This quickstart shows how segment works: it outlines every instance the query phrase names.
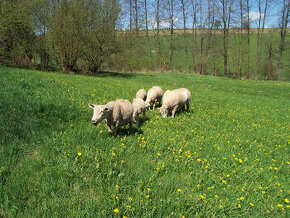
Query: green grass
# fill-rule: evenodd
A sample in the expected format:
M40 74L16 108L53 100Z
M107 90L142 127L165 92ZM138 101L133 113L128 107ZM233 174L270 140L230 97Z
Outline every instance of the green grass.
M87 76L42 72L0 67L0 217L102 217L156 217L191 217L195 215L202 217L225 216L238 217L251 216L255 217L289 215L289 185L289 132L290 84L283 82L236 80L215 77L185 74L125 74L111 73ZM148 118L139 129L123 127L116 138L110 137L103 122L95 127L90 122L93 112L86 104L90 103L101 104L120 98L132 100L137 90L141 88L149 89L152 85L160 85L164 90L180 87L187 87L192 93L191 113L181 112L174 118L161 118L158 110L147 112Z
M130 65L134 70L141 70L145 69L150 70L158 70L156 63L156 38L152 35L151 40L154 59L151 59L148 54L148 45L146 37L140 37L140 45L135 48L133 52L126 50L126 52L118 54L113 63L110 64L114 65L116 61L121 65L120 69L128 69ZM280 37L279 33L265 33L263 36L263 45L261 53L261 58L259 79L264 79L269 70L265 65L269 64L268 55L268 48L270 43L272 43L272 61L274 68L277 67L279 58L279 49ZM224 76L223 57L223 43L222 34L218 33L213 36L207 63L206 74L210 75L214 73L214 68L216 68L216 74L220 76ZM186 58L184 50L184 42L183 35L176 31L176 33L173 37L174 47L172 69L179 72L186 71ZM228 49L228 76L232 78L237 70L240 38L237 34L231 34L229 38ZM193 44L192 34L187 36L189 63L189 68L193 73L195 69L195 64L193 58L193 53L197 58L197 62L201 59L199 55L200 43L200 35L197 33L197 52L193 52L192 48ZM251 78L254 78L256 67L257 37L257 34L252 33L250 36L250 66ZM169 64L170 35L161 35L160 38L161 45L162 63L166 62L166 66L170 69ZM289 63L290 55L290 49L286 49L283 54L283 68L281 72L281 80L290 81L290 67ZM248 59L247 52L247 35L243 34L242 51L242 77L246 77L247 73L247 63ZM204 43L203 45L204 51L207 44L205 35ZM286 39L286 44L289 43L289 36Z

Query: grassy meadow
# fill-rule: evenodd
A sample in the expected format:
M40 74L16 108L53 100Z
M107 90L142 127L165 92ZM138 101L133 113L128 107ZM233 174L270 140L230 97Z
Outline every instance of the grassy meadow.
M209 76L175 73L144 74L124 73L102 73L91 76L34 71L1 67L0 72L0 217L190 217L238 216L265 217L289 216L290 199L289 170L289 134L290 84L286 82L235 80ZM161 118L158 110L146 112L148 119L143 120L140 129L123 127L116 138L110 137L103 122L95 127L91 123L92 112L87 103L102 104L120 98L132 100L138 89L143 88L147 90L154 85L160 85L163 90L185 87L191 91L192 100L190 113L180 111L175 118Z
M121 70L131 68L133 72L137 70L149 70L156 71L158 68L155 63L157 58L156 37L152 35L150 37L153 59L149 57L149 48L147 40L143 32L143 36L139 38L139 45L131 50L116 54L116 58L107 66L108 69L115 68ZM248 53L246 29L243 31L242 40L242 45L240 46L239 35L237 34L237 30L233 30L229 37L228 50L228 76L233 77L238 68L239 56L239 49L241 49L242 57L241 76L244 77L248 74L247 69ZM266 78L266 74L270 72L267 66L270 62L272 64L274 69L276 69L279 58L279 52L280 34L275 30L269 29L263 36L263 45L261 53L261 59L259 77L261 80ZM211 75L214 71L217 76L224 76L223 53L223 44L221 30L215 30L214 29L207 63L206 74ZM174 49L173 54L172 70L180 72L186 72L186 58L184 50L184 39L182 33L181 35L182 30L175 30L175 34L173 36L173 45ZM193 54L197 58L196 62L203 58L200 54L200 46L201 32L198 30L197 37L197 51L193 52L193 36L189 34L187 36L189 63L189 68L191 72L194 72L196 63L194 63ZM256 69L257 35L255 29L251 29L250 40L250 49L249 53L251 78L254 78ZM160 42L162 61L170 71L169 57L170 50L170 37L166 31L160 34ZM281 72L281 80L288 81L290 80L290 67L289 63L290 57L290 49L286 49L283 54L283 68ZM207 45L206 35L203 43L203 51ZM286 39L286 45L290 43L288 36ZM269 49L271 52L271 60L269 60ZM193 31L188 30L189 33Z

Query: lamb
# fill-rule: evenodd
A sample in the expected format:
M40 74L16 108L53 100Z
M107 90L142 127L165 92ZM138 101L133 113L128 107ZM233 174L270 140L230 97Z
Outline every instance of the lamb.
M117 99L119 100L109 102L105 105L99 105L89 104L89 108L90 106L94 111L94 113L92 119L92 124L96 125L97 124L101 122L103 120L105 120L106 125L110 135L115 136L117 132L119 126L124 126L128 124L130 125L130 128L132 128L132 121L134 109L132 104L127 100L121 99ZM115 129L112 129L112 125L113 127Z
M139 98L134 98L132 103L134 110L133 114L133 118L134 118L136 122L136 126L138 127L139 122L139 118L142 112L143 114L143 118L145 118L146 114L146 112L145 103L143 99Z
M190 92L188 89L184 88L180 88L180 89L171 90L167 90L164 94L163 99L163 103L161 108L160 109L161 114L163 118L168 116L170 111L172 110L172 117L174 117L177 110L179 108L185 109L185 104L187 107L187 111L189 111L191 96Z
M147 94L147 98L145 102L146 109L147 108L149 108L151 103L153 103L153 111L155 108L155 106L157 102L161 103L162 95L163 97L163 92L160 86L153 86L153 87L149 89Z
M147 95L146 90L145 89L141 89L137 91L139 92L136 93L136 98L139 98L144 100L145 102Z

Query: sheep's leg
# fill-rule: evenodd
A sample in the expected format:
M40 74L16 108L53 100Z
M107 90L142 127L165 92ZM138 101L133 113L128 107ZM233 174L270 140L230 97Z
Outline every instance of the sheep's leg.
M117 131L119 126L119 122L117 121L114 128L112 132L112 136L116 136Z
M155 110L155 106L157 102L157 100L154 100L153 106L153 110Z
M106 126L108 130L109 134L113 135L112 134L112 132L111 125L108 125L108 123L106 123Z
M136 125L138 128L139 124L139 115L137 115L135 119L136 121ZM132 125L130 121L130 127L132 130Z
M189 102L185 105L187 105L187 110L189 113L190 109L190 102Z
M172 117L174 117L176 112L178 108L178 105L174 106L174 107L172 111Z

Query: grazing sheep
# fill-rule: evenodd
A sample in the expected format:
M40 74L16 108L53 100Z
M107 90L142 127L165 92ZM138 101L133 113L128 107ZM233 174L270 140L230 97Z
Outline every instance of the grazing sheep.
M136 98L140 98L144 100L145 102L147 95L146 90L145 89L141 89L137 91L139 92L136 93Z
M191 95L188 89L184 88L180 88L180 89L171 90L167 90L164 94L163 99L163 103L161 108L160 109L160 110L162 117L166 117L168 116L170 111L172 110L172 117L174 117L177 110L179 108L185 109L185 105L187 105L187 111L189 111L191 96Z
M160 86L153 86L153 87L149 89L147 94L147 98L145 102L146 109L147 108L149 108L151 103L153 103L153 111L155 108L155 106L157 102L161 103L162 95L163 97L163 92Z
M142 112L143 114L143 118L145 118L146 114L146 112L145 103L143 99L139 98L134 98L132 103L134 110L133 114L133 118L134 118L136 122L136 126L138 127L139 122L139 118Z
M119 126L123 126L129 124L131 128L132 126L132 122L133 114L134 110L132 104L127 100L121 99L117 99L119 100L109 102L105 105L97 105L89 104L89 105L94 111L94 113L92 119L92 123L95 125L99 123L103 120L105 120L106 125L109 132L112 136L116 135ZM113 127L115 129L112 129L112 125Z

